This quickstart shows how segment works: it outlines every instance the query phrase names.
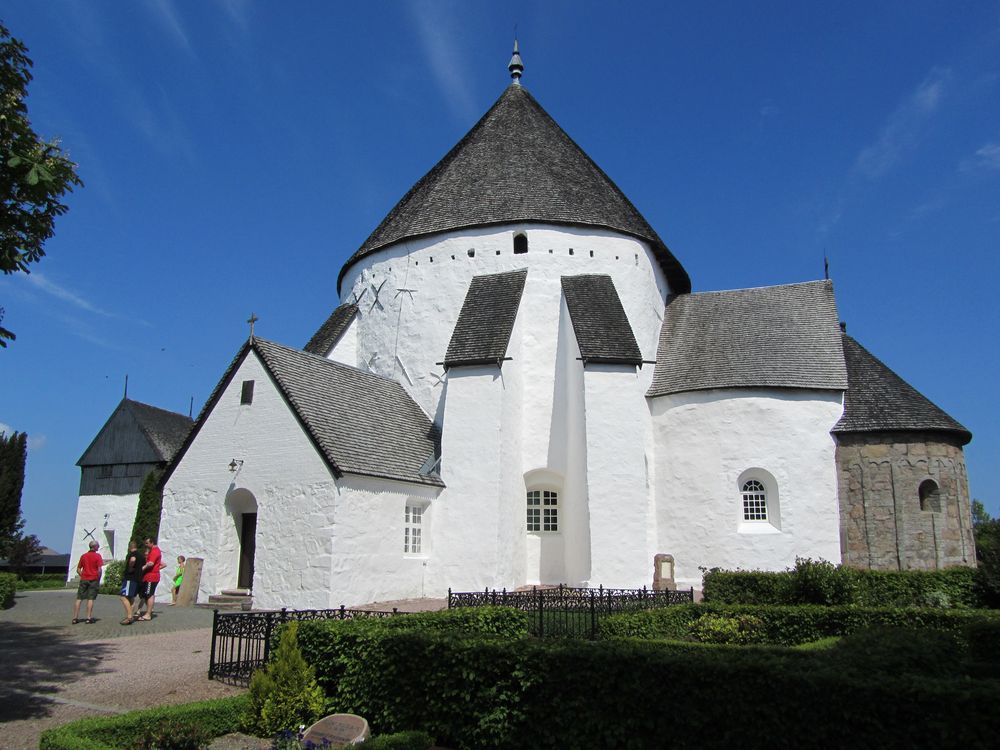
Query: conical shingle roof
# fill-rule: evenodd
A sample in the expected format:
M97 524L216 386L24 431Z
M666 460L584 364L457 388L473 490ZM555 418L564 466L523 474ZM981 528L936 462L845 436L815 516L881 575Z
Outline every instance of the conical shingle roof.
M848 378L848 387L844 397L844 413L832 430L833 433L878 432L894 432L899 431L952 433L963 445L971 440L971 433L963 426L905 381L851 337L844 333L843 346Z
M365 256L401 240L456 229L525 221L600 227L623 232L650 243L675 294L691 291L690 277L649 224L614 183L561 128L523 87L512 83L470 132L429 172L409 190L341 270L338 288L348 268Z

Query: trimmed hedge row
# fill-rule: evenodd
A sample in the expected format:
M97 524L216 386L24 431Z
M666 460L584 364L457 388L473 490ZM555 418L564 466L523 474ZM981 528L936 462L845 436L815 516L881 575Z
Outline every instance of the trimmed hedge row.
M862 570L804 559L799 559L794 569L782 572L709 570L703 576L703 596L705 601L723 604L763 604L784 605L803 604L854 605L872 607L911 607L974 608L988 606L977 580L978 574L975 568L958 567L935 571L884 571Z
M370 629L363 651L313 662L321 679L326 677L334 709L366 715L376 732L417 727L436 737L439 743L463 750L475 748L660 748L804 747L903 748L922 746L966 748L991 745L1000 730L1000 712L995 711L1000 682L873 674L844 676L824 651L801 651L772 647L731 647L629 640L595 642L522 640L399 628Z
M727 605L703 603L676 606L639 612L616 614L603 619L598 626L601 639L626 638L690 640L697 620L708 614L732 618L751 617L760 636L755 641L774 645L793 646L833 636L843 636L871 628L927 629L948 634L960 643L968 642L970 626L978 625L993 627L1000 624L1000 612L985 610L949 610L918 608L881 608L842 606L801 605L797 606Z
M528 636L528 618L525 612L505 607L477 607L411 614L400 617L372 619L307 621L301 622L297 633L299 646L307 662L313 665L324 664L324 670L317 669L317 680L328 696L333 695L345 674L360 660L376 657L377 643L384 633L402 630L440 632L512 639L520 639Z
M13 605L15 596L17 589L17 575L10 573L0 573L0 609L4 609Z
M27 576L23 579L19 579L17 583L18 589L22 591L35 590L58 590L66 587L66 575L61 573L51 574L32 574Z
M240 730L240 718L246 706L246 696L241 696L131 712L120 716L91 718L84 719L46 730L42 733L39 746L40 750L114 750L133 746L138 734L153 723L165 719L178 723L195 724L213 736L219 736Z

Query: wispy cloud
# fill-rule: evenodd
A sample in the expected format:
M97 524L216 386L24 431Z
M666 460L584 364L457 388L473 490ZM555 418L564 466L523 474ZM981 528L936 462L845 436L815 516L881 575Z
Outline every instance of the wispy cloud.
M413 3L410 8L419 41L427 59L428 67L453 114L464 122L476 118L477 109L471 86L463 72L469 67L454 40L464 38L453 16L447 14L442 4L426 3Z
M112 314L98 307L79 295L52 281L40 273L34 272L27 276L28 281L37 289L86 311L111 318Z
M902 101L888 118L875 142L860 152L854 164L854 170L870 180L877 180L886 174L908 153L916 149L931 117L938 111L945 96L952 77L952 71L948 68L934 68L915 90Z
M154 17L164 31L189 55L196 56L186 31L177 13L177 5L170 0L151 0L150 6L154 12Z
M1000 170L1000 141L987 143L978 149L972 157L963 161L960 166L960 170L967 172L983 169L988 170Z

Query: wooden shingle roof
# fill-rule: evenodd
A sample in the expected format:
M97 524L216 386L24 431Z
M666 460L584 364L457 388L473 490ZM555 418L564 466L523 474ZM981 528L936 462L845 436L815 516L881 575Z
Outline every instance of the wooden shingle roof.
M188 416L125 398L121 401L105 424L77 462L77 466L87 466L130 463L165 463L171 460L184 442L194 423Z
M445 368L460 366L488 364L498 364L505 358L527 276L527 268L514 271L473 277L450 340L444 360Z
M325 357L329 354L358 311L358 306L354 303L346 303L337 307L311 338L304 348L305 351Z
M440 455L440 438L438 429L398 382L306 352L254 337L243 345L203 408L193 430L160 482L165 484L244 360L251 351L256 353L302 427L335 476L349 473L443 487L439 474L422 472L424 466Z
M833 433L883 432L933 432L952 433L963 445L971 440L972 435L966 428L929 400L846 333L842 336L849 383L844 401L844 413L832 430Z
M615 184L562 129L523 87L512 84L467 135L407 192L340 271L338 288L348 268L365 256L400 240L458 229L517 222L538 222L606 228L628 234L649 242L675 294L690 291L690 277L649 224Z
M662 325L653 380L647 395L652 397L693 390L752 387L843 390L848 386L836 307L831 281L816 281L797 284L675 296L668 300Z
M561 286L582 358L585 364L589 362L641 365L643 361L642 355L612 279L609 275L587 275L565 276L561 277Z

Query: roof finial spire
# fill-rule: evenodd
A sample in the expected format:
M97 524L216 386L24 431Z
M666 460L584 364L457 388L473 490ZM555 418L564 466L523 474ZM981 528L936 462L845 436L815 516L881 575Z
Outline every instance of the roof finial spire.
M515 30L515 36L512 56L508 65L508 69L510 73L514 85L520 85L520 80L524 67L518 48L518 43Z

